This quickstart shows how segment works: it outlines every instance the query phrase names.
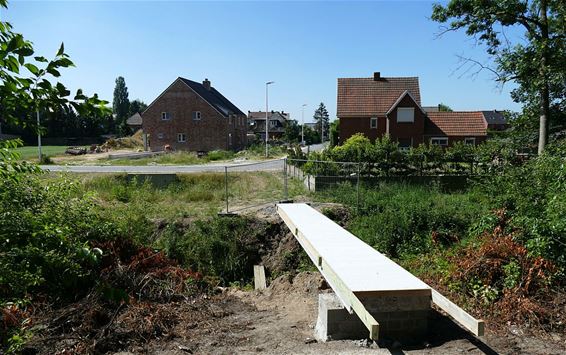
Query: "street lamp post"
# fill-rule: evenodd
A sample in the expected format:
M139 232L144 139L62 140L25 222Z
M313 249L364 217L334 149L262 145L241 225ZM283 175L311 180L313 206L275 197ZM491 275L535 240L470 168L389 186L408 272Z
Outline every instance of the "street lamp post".
M308 104L303 104L302 107L302 117L301 134L301 145L305 145L304 138L304 110L307 105Z
M266 105L265 124L265 153L266 159L268 156L268 114L269 110L268 105L268 89L269 85L274 83L274 81L268 81L270 82L266 82Z

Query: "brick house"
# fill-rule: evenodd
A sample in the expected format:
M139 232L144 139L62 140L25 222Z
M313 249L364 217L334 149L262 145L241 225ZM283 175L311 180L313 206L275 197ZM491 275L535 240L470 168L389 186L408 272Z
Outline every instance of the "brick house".
M340 132L339 143L341 144L356 133L362 133L372 140L388 134L394 140L398 142L401 149L417 146L422 143L438 144L444 146L449 146L458 141L476 144L485 141L487 124L482 112L471 113L467 112L438 112L434 110L426 112L421 105L420 91L418 77L381 77L380 72L375 72L373 78L338 78L337 111Z
M476 145L485 141L487 137L487 123L482 112L478 111L465 112L461 111L454 111L450 112L428 112L427 117L424 134L425 141L442 146L450 146L457 142Z
M284 135L286 124L290 117L289 113L285 113L284 111L271 111L268 115L269 124L268 131L270 139L280 139ZM248 111L248 133L254 134L259 136L261 140L265 140L265 119L266 113L261 111Z
M142 114L142 126L144 133L149 135L149 146L152 151L161 151L167 144L174 150L199 151L226 150L238 150L244 148L246 144L246 115L213 87L207 78L201 83L179 77L162 93L154 100Z

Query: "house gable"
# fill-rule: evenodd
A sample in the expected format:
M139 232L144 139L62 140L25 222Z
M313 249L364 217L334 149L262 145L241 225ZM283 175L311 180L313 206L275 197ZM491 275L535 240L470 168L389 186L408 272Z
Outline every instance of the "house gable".
M242 149L246 143L246 127L245 116L232 113L221 112L213 105L184 81L178 78L161 94L151 104L143 113L143 131L149 135L150 149L155 150L163 150L166 144L175 150L204 151L219 149Z
M412 95L407 90L399 96L386 113L387 121L386 131L392 139L398 142L402 147L417 146L423 142L423 136L425 127L426 113ZM412 122L405 122L401 121L399 111L402 109L408 109L412 110L413 118Z

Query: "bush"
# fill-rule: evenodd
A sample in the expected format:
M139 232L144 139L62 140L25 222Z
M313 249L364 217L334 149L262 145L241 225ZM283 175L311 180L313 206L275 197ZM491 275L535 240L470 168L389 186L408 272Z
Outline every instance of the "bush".
M252 229L250 220L239 217L215 217L208 220L200 220L195 222L186 230L175 224L170 224L162 235L158 245L164 249L168 256L177 260L191 269L213 278L217 278L220 283L227 285L231 282L238 281L245 284L251 280L253 266L258 260L258 246L260 240L265 237L263 227L255 225Z
M505 208L510 216L509 224L505 227L516 231L516 237L535 255L541 256L554 262L563 270L566 266L566 256L563 249L566 244L566 185L566 143L559 142L554 146L549 146L546 152L540 156L525 162L513 162L500 166L500 174L492 174L479 184L479 188L492 197L492 208Z
M351 232L378 250L395 258L405 254L418 254L428 252L434 247L442 247L449 245L466 237L468 229L472 226L477 216L488 212L485 203L477 195L469 193L453 194L444 194L434 187L393 184L382 184L378 188L370 189L362 188L360 194L363 198L362 206L357 216L350 221L348 228ZM347 185L342 186L330 192L333 200L352 206L356 205L356 191Z

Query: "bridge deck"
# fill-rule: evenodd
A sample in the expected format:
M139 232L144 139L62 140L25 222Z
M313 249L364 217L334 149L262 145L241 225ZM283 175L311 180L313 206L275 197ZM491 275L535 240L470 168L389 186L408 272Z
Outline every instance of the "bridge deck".
M311 247L331 266L334 271L351 291L355 293L386 293L390 292L397 293L405 291L409 293L417 292L430 294L430 287L422 281L376 250L328 218L306 204L279 204L278 209L290 219ZM308 254L310 248L305 248Z

